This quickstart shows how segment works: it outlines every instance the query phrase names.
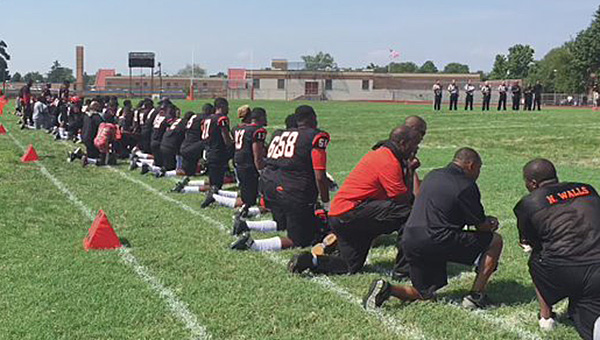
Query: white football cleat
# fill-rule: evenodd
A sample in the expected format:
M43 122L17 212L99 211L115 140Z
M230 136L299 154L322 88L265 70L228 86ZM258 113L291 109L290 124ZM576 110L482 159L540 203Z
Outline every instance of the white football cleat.
M556 323L553 317L546 319L542 317L539 320L539 326L541 330L546 331L552 331L556 327Z

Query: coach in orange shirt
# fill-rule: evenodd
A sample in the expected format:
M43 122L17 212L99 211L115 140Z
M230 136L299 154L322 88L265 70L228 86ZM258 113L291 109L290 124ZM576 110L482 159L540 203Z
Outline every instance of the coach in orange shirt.
M340 256L314 256L309 252L303 252L293 257L288 266L290 271L298 273L309 269L316 273L328 273L337 274L356 273L362 269L373 240L379 235L392 233L399 230L408 218L414 198L411 184L415 169L402 165L414 158L423 135L416 129L403 125L392 130L390 137L382 146L364 156L345 181L333 201L329 217L330 224L337 237Z

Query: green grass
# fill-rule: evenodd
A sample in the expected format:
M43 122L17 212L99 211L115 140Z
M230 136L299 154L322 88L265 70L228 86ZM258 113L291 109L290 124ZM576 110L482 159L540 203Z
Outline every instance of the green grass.
M168 193L172 180L140 176L138 172L129 172L124 164L115 170L91 167L85 168L66 162L66 151L74 147L71 143L53 141L46 133L19 130L9 106L0 120L10 133L24 145L33 143L41 158L40 163L85 205L93 210L104 209L119 235L131 243L131 252L148 271L175 294L215 339L387 339L410 338L419 333L426 339L520 339L524 335L553 339L578 339L572 326L562 325L550 335L537 330L537 304L526 264L527 256L517 247L517 234L512 208L525 191L520 172L524 162L533 157L546 157L556 162L562 179L584 181L600 188L600 177L596 169L600 162L599 138L600 113L587 110L546 110L539 113L431 113L430 107L389 104L313 102L319 116L319 126L331 134L328 163L331 172L340 183L374 142L383 138L409 114L421 114L427 121L430 128L419 152L424 174L429 169L447 164L458 146L471 146L481 152L485 164L479 182L487 213L500 217L505 245L500 267L489 287L491 298L502 305L485 313L473 313L454 305L470 287L472 275L459 275L465 268L452 266L451 271L456 278L441 293L442 301L406 304L393 300L382 308L383 317L404 328L397 335L376 315L368 313L315 279L290 275L281 264L299 250L285 251L275 255L231 252L226 248L233 238L218 228L212 220L230 229L232 211L224 208L212 208L198 213L203 195L180 195ZM41 173L38 165L20 163L21 150L9 136L0 136L0 308L0 339L181 339L190 337L190 332L159 295L122 261L118 251L83 251L82 241L90 224L89 219ZM370 264L362 274L327 278L337 287L357 298L364 294L370 281L392 267L395 253L389 239L384 239L371 251ZM284 117L299 103L269 102L248 103L268 109L270 129L282 126ZM203 102L178 102L184 110L199 110ZM140 181L180 203L169 201L135 181ZM182 209L181 204L191 207L196 213Z

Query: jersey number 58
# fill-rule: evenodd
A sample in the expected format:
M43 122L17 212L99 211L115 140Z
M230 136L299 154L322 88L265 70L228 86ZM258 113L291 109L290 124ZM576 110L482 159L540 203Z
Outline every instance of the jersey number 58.
M295 150L295 144L297 140L298 136L298 131L285 131L279 136L275 136L269 147L267 157L273 159L277 159L281 157L290 158L294 156Z

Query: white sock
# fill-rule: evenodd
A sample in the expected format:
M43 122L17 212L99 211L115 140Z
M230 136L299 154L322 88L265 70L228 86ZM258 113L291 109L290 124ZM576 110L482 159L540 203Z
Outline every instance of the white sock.
M181 193L200 193L200 187L196 186L186 186L182 189Z
M68 134L67 133L63 127L59 127L58 130L58 134L61 140L62 139L66 139L68 138Z
M246 223L249 229L256 231L265 232L270 232L277 231L277 224L275 221L269 220L264 220L262 221L246 221Z
M251 247L251 249L258 251L264 251L281 250L282 248L281 239L278 237L274 237L272 238L259 240L255 240Z
M261 211L260 208L253 206L254 207L250 207L248 211L248 217L254 217L259 216L261 215Z
M176 170L172 170L170 171L166 171L164 176L167 177L173 177L177 176L177 172Z
M150 165L149 164L150 170L151 172L155 173L159 173L161 171L161 167Z
M138 163L144 164L153 165L154 161L153 159L138 159Z
M237 200L238 199L234 198L223 196L219 194L214 194L213 197L217 203L223 206L231 208L234 208Z
M135 154L138 158L143 159L151 159L154 157L150 154L144 153L140 151L137 151Z
M238 197L238 193L234 191L220 190L219 189L218 194L225 197L236 198Z
M205 185L205 180L192 180L188 182L188 186L201 186Z
M96 164L98 160L94 158L88 158L87 161L89 164Z

